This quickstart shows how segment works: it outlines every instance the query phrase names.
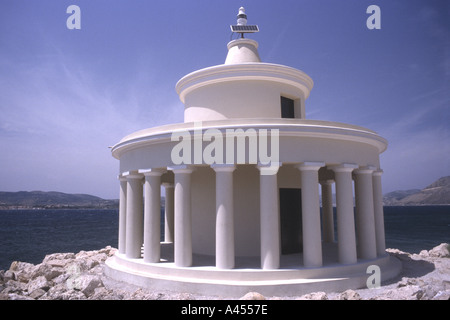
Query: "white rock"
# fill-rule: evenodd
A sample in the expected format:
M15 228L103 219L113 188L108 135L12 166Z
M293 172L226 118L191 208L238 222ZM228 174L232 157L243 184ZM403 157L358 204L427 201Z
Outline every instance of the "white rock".
M433 300L450 300L450 290L444 290L446 291L441 291L437 292L437 293L433 298Z
M33 291L28 295L28 296L33 299L38 299L44 295L47 292L42 289L37 289Z
M41 263L41 264L35 266L28 275L29 279L34 279L40 276L44 276L47 280L51 280L57 277L62 274L64 270L61 268L57 267L53 267L49 264L45 263Z
M315 292L307 294L301 296L299 299L300 300L328 300L328 295L324 292Z
M96 288L103 286L102 280L101 280L99 276L93 275L88 275L85 274L77 276L71 277L66 281L67 288L75 290L80 291L87 297L88 297L93 294Z
M3 275L3 280L5 283L11 280L15 280L16 278L14 271L10 270L7 270Z
M41 289L45 291L49 290L49 289L52 285L53 284L49 281L47 279L45 276L40 276L28 282L27 287L27 291L30 293L36 290L37 289Z
M16 293L10 293L12 294L8 294L8 300L34 300L33 298L26 296L21 295Z
M441 243L441 244L435 247L428 252L429 256L434 257L441 258L450 257L449 246L449 244L445 243Z
M419 256L425 258L429 257L429 252L426 250L421 250L419 254Z
M14 271L27 271L31 270L34 266L34 265L30 263L17 261L13 261L10 266L9 270Z
M70 291L63 292L61 295L61 299L64 300L86 300L86 297L82 292L74 290L68 290Z
M43 263L46 263L53 260L62 260L73 259L75 258L75 254L73 253L55 253L47 255L46 255L44 259L43 258Z
M244 296L239 299L241 300L265 300L265 297L261 294L257 292L250 292L244 295Z
M362 299L360 295L356 291L349 289L343 292L339 295L339 300L360 300Z

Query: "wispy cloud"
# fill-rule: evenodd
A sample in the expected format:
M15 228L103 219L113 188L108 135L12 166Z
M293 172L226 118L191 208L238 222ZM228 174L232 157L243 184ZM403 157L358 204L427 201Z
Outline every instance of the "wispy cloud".
M409 112L404 112L401 116L386 123L379 131L381 135L388 139L389 143L388 150L381 156L382 166L387 174L384 178L384 184L390 186L389 191L408 188L422 188L444 175L450 175L450 164L449 160L450 148L450 129L448 125L449 109L449 102L444 95L438 95L439 99L434 99L434 103L430 103L430 97L435 97L441 90L425 93L411 98L412 100L423 101L423 107L414 109ZM425 120L431 115L446 117L440 120L429 121Z
M112 190L116 189L114 172L118 170L118 162L112 158L107 147L116 143L124 136L137 130L173 121L172 110L178 107L178 101L165 98L149 100L149 91L157 90L157 86L152 83L153 79L137 73L134 77L119 83L110 82L107 75L99 75L87 69L86 65L55 50L53 55L37 57L31 65L15 63L11 64L3 59L1 67L9 71L0 73L0 82L3 86L3 92L0 98L0 146L2 150L10 150L1 157L2 163L0 189L14 188L15 182L14 174L19 170L28 171L31 189L38 180L41 188L51 184L62 191L81 192L89 192L87 185L92 185L92 194L106 186ZM85 186L81 177L74 178L72 185L66 183L81 172L86 172ZM50 174L42 174L42 170L49 170Z

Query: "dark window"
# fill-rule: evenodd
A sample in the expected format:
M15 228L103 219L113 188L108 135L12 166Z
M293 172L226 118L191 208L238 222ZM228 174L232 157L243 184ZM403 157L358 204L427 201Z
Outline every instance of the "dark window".
M281 96L281 114L282 118L295 118L294 111L294 100Z

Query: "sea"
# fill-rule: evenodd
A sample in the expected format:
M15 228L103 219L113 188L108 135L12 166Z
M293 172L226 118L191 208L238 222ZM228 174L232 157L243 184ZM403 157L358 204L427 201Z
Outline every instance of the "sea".
M117 248L118 238L118 210L112 209L89 209L63 209L53 210L48 209L44 210L0 210L0 270L8 270L12 261L19 261L39 264L47 254L62 252L74 252L96 250L109 246ZM450 243L450 206L402 206L384 207L386 242L386 248L395 248L412 253L418 253L422 250L428 250L444 242Z

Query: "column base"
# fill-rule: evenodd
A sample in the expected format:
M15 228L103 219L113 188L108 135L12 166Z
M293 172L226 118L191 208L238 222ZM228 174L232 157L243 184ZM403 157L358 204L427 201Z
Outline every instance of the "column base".
M163 260L159 263L144 263L142 259L130 259L121 254L117 254L106 261L105 274L111 278L154 290L181 292L217 296L224 298L237 298L251 291L256 291L267 296L297 296L315 291L336 292L352 289L365 288L367 280L371 274L366 273L367 267L374 264L380 267L383 282L398 275L401 270L401 261L387 254L372 260L358 260L356 264L343 265L331 262L320 268L305 268L297 267L294 263L298 264L299 255L286 255L281 257L281 268L276 270L266 270L251 267L259 265L259 257L236 257L236 269L227 270L219 269L214 266L214 256L204 256L194 255L194 267L176 267L170 260ZM170 249L170 244L163 243L163 247Z

